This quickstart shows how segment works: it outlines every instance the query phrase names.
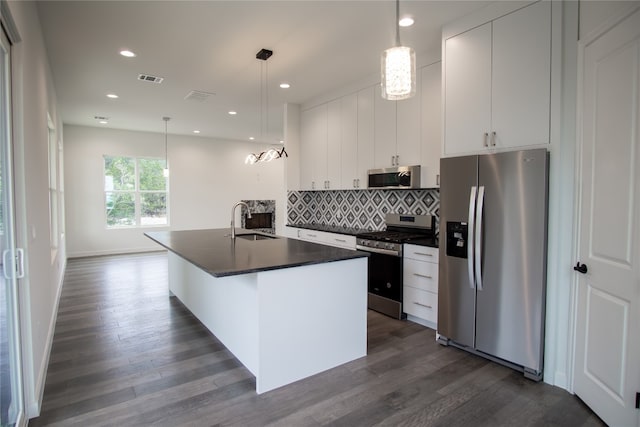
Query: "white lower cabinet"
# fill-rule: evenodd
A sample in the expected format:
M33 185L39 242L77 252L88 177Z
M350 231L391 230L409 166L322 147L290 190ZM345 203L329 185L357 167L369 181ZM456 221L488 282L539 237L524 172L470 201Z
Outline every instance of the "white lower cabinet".
M408 316L408 320L436 329L437 325L438 281L438 248L429 247L409 244L405 244L403 262L403 310Z
M356 249L356 237L354 236L307 229L296 229L295 237L301 240L337 247L354 250Z

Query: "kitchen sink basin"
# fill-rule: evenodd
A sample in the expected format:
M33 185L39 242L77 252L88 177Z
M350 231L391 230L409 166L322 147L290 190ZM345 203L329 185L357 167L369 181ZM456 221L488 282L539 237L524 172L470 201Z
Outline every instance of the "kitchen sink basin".
M274 239L277 237L273 236L265 235L261 234L252 233L248 234L236 234L236 238L241 239L253 241Z

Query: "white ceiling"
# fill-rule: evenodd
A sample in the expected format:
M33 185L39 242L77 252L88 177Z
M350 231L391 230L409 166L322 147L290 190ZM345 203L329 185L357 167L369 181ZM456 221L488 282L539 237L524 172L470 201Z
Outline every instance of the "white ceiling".
M342 87L350 86L378 72L381 51L394 45L395 2L391 1L268 1L39 1L38 8L63 122L69 124L158 132L164 132L163 115L172 118L168 125L170 134L192 134L193 129L201 130L200 136L247 141L251 135L258 141L273 143L282 139L282 116L284 103L304 103ZM414 47L420 63L420 53L439 49L442 25L485 6L487 1L407 1L400 2L400 16L411 15L416 21L412 27L401 29L402 44ZM203 102L183 99L192 89L216 94ZM136 80L139 73L164 77L161 85ZM274 55L265 63L254 57L261 48L273 49ZM124 48L135 51L138 57L127 59L118 54ZM110 117L107 125L99 125L94 116ZM279 83L285 81L291 84L290 90L279 89ZM260 93L265 101L268 94L268 109L261 106ZM107 92L119 95L118 99L107 99ZM228 110L238 111L236 116L229 116Z

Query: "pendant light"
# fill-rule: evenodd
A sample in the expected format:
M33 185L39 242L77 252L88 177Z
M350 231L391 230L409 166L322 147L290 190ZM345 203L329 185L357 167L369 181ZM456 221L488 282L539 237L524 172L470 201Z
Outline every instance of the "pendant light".
M395 21L396 35L396 42L394 47L387 49L382 53L381 60L381 93L383 98L389 100L401 100L409 98L415 95L416 89L416 76L415 53L412 48L401 45L399 31L399 0L396 0L396 17Z
M260 139L264 139L265 133L268 134L268 126L269 122L268 109L268 69L267 60L273 55L273 51L268 49L262 48L256 55L256 59L261 60L260 75L260 89L259 104ZM258 153L249 153L245 159L245 164L251 165L264 162L269 162L275 159L286 158L288 154L283 147L279 149L273 147ZM263 109L265 113L266 119L263 116ZM263 131L266 126L266 132Z
M167 126L169 119L171 118L166 116L161 119L165 122L165 166L163 170L163 174L164 178L169 177L168 158L168 141Z

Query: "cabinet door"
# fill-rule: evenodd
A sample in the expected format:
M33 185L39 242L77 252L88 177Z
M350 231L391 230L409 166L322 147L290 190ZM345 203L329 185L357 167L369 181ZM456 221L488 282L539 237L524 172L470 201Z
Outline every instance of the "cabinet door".
M420 120L421 114L421 101L420 97L421 89L420 74L417 70L416 83L416 95L410 98L396 102L396 161L399 166L407 166L420 164L421 156L421 139L420 130L421 124Z
M444 155L449 156L477 152L484 149L485 133L489 132L491 121L491 22L445 40L444 88L445 98L445 120L444 129L445 133L444 150Z
M324 184L327 179L327 133L328 129L327 122L327 104L324 104L309 110L311 123L311 129L310 142L312 146L310 151L313 155L311 167L312 173L312 177L313 189L318 190L324 189Z
M306 110L301 112L301 126L300 157L300 190L312 190L314 156L313 135L314 130L313 115L311 110Z
M340 189L349 189L356 188L356 179L358 175L358 102L357 94L344 96L341 100L341 125L341 178ZM329 161L333 161L331 157Z
M439 187L439 182L438 178L440 171L440 162L442 141L441 137L442 115L442 104L441 63L440 62L424 67L420 70L421 80L421 91L419 92L422 104L421 121L421 187L426 188Z
M336 189L340 188L341 182L341 141L342 137L341 130L342 126L341 115L341 99L330 101L327 105L327 128L326 161L327 168L326 177L327 184L326 189Z
M379 85L375 85L374 106L374 168L382 168L395 166L392 162L392 158L395 158L396 152L396 105L397 101L384 100L381 95L381 89Z
M495 148L516 147L549 144L549 133L551 57L551 2L542 1L495 20L493 24L493 61L492 116L492 130L495 134Z
M368 170L374 168L374 102L375 90L373 86L357 92L357 148L357 167L356 184L357 188L368 188Z

